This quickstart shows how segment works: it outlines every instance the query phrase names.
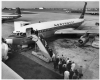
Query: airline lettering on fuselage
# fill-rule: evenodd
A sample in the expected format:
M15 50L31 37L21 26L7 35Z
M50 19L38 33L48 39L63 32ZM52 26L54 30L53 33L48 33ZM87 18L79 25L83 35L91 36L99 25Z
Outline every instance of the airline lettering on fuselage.
M62 26L72 24L75 22L73 21L64 23L54 24L54 26Z

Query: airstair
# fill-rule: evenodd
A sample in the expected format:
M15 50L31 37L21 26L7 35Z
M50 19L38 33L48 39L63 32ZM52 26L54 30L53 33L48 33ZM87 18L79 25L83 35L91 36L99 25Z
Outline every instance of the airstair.
M49 53L44 45L40 39L36 34L31 34L31 33L30 29L27 29L26 32L27 37L31 37L32 39L37 45L39 49L39 51L38 52L32 51L32 54L41 59L45 61L46 62L50 62L51 61L51 57L50 57Z

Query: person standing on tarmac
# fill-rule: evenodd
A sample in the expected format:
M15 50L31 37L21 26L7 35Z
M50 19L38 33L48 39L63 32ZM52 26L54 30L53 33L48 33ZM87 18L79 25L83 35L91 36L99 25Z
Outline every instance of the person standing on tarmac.
M61 57L61 58L63 62L64 58L63 53Z
M80 66L79 70L78 68L79 74L79 79L81 79L83 75L82 70L82 66Z
M70 71L71 69L71 64L72 64L70 60L69 63L67 65L67 70Z
M58 65L60 58L58 54L56 57L56 60L57 68L58 70Z
M75 66L76 66L74 62L72 62L71 66L71 70L74 71L75 70Z
M64 79L69 79L69 75L70 75L69 71L66 70L64 73Z
M63 64L62 67L62 72L64 76L64 72L66 71L66 64Z
M54 53L52 57L52 58L54 69L55 71L57 68L56 59L56 55Z
M72 79L77 79L77 76L75 72L74 73Z
M52 60L53 62L56 55L53 53L52 58Z
M67 63L68 64L70 60L69 59L68 57L66 61Z
M74 72L75 71L70 70L69 80L70 79L72 79Z
M78 80L79 77L79 74L77 69L74 70L76 71L74 71Z
M61 75L62 71L62 67L63 63L62 65L62 59L60 58L58 65L59 72Z

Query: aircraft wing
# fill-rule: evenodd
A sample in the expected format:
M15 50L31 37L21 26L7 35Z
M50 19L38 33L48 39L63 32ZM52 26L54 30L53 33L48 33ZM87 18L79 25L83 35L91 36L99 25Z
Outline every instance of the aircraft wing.
M57 34L79 34L90 33L99 34L99 30L74 30L64 29L60 29L62 30L58 30L54 33Z

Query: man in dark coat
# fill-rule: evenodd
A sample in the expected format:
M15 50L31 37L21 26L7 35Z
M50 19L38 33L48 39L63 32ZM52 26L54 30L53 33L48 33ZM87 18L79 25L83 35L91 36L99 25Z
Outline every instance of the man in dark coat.
M70 72L69 79L72 79L74 73L71 69Z
M71 68L71 64L72 64L70 60L69 63L67 65L67 69L70 73Z
M53 53L52 49L49 49L50 58L51 56L52 58Z
M58 65L59 72L61 75L62 71L62 60L60 58Z
M55 71L57 68L56 57L57 56L53 55L52 58L54 69Z
M64 76L64 72L66 71L66 64L63 64L62 67L62 72Z
M57 68L58 70L58 65L60 58L58 54L56 57L56 60Z

